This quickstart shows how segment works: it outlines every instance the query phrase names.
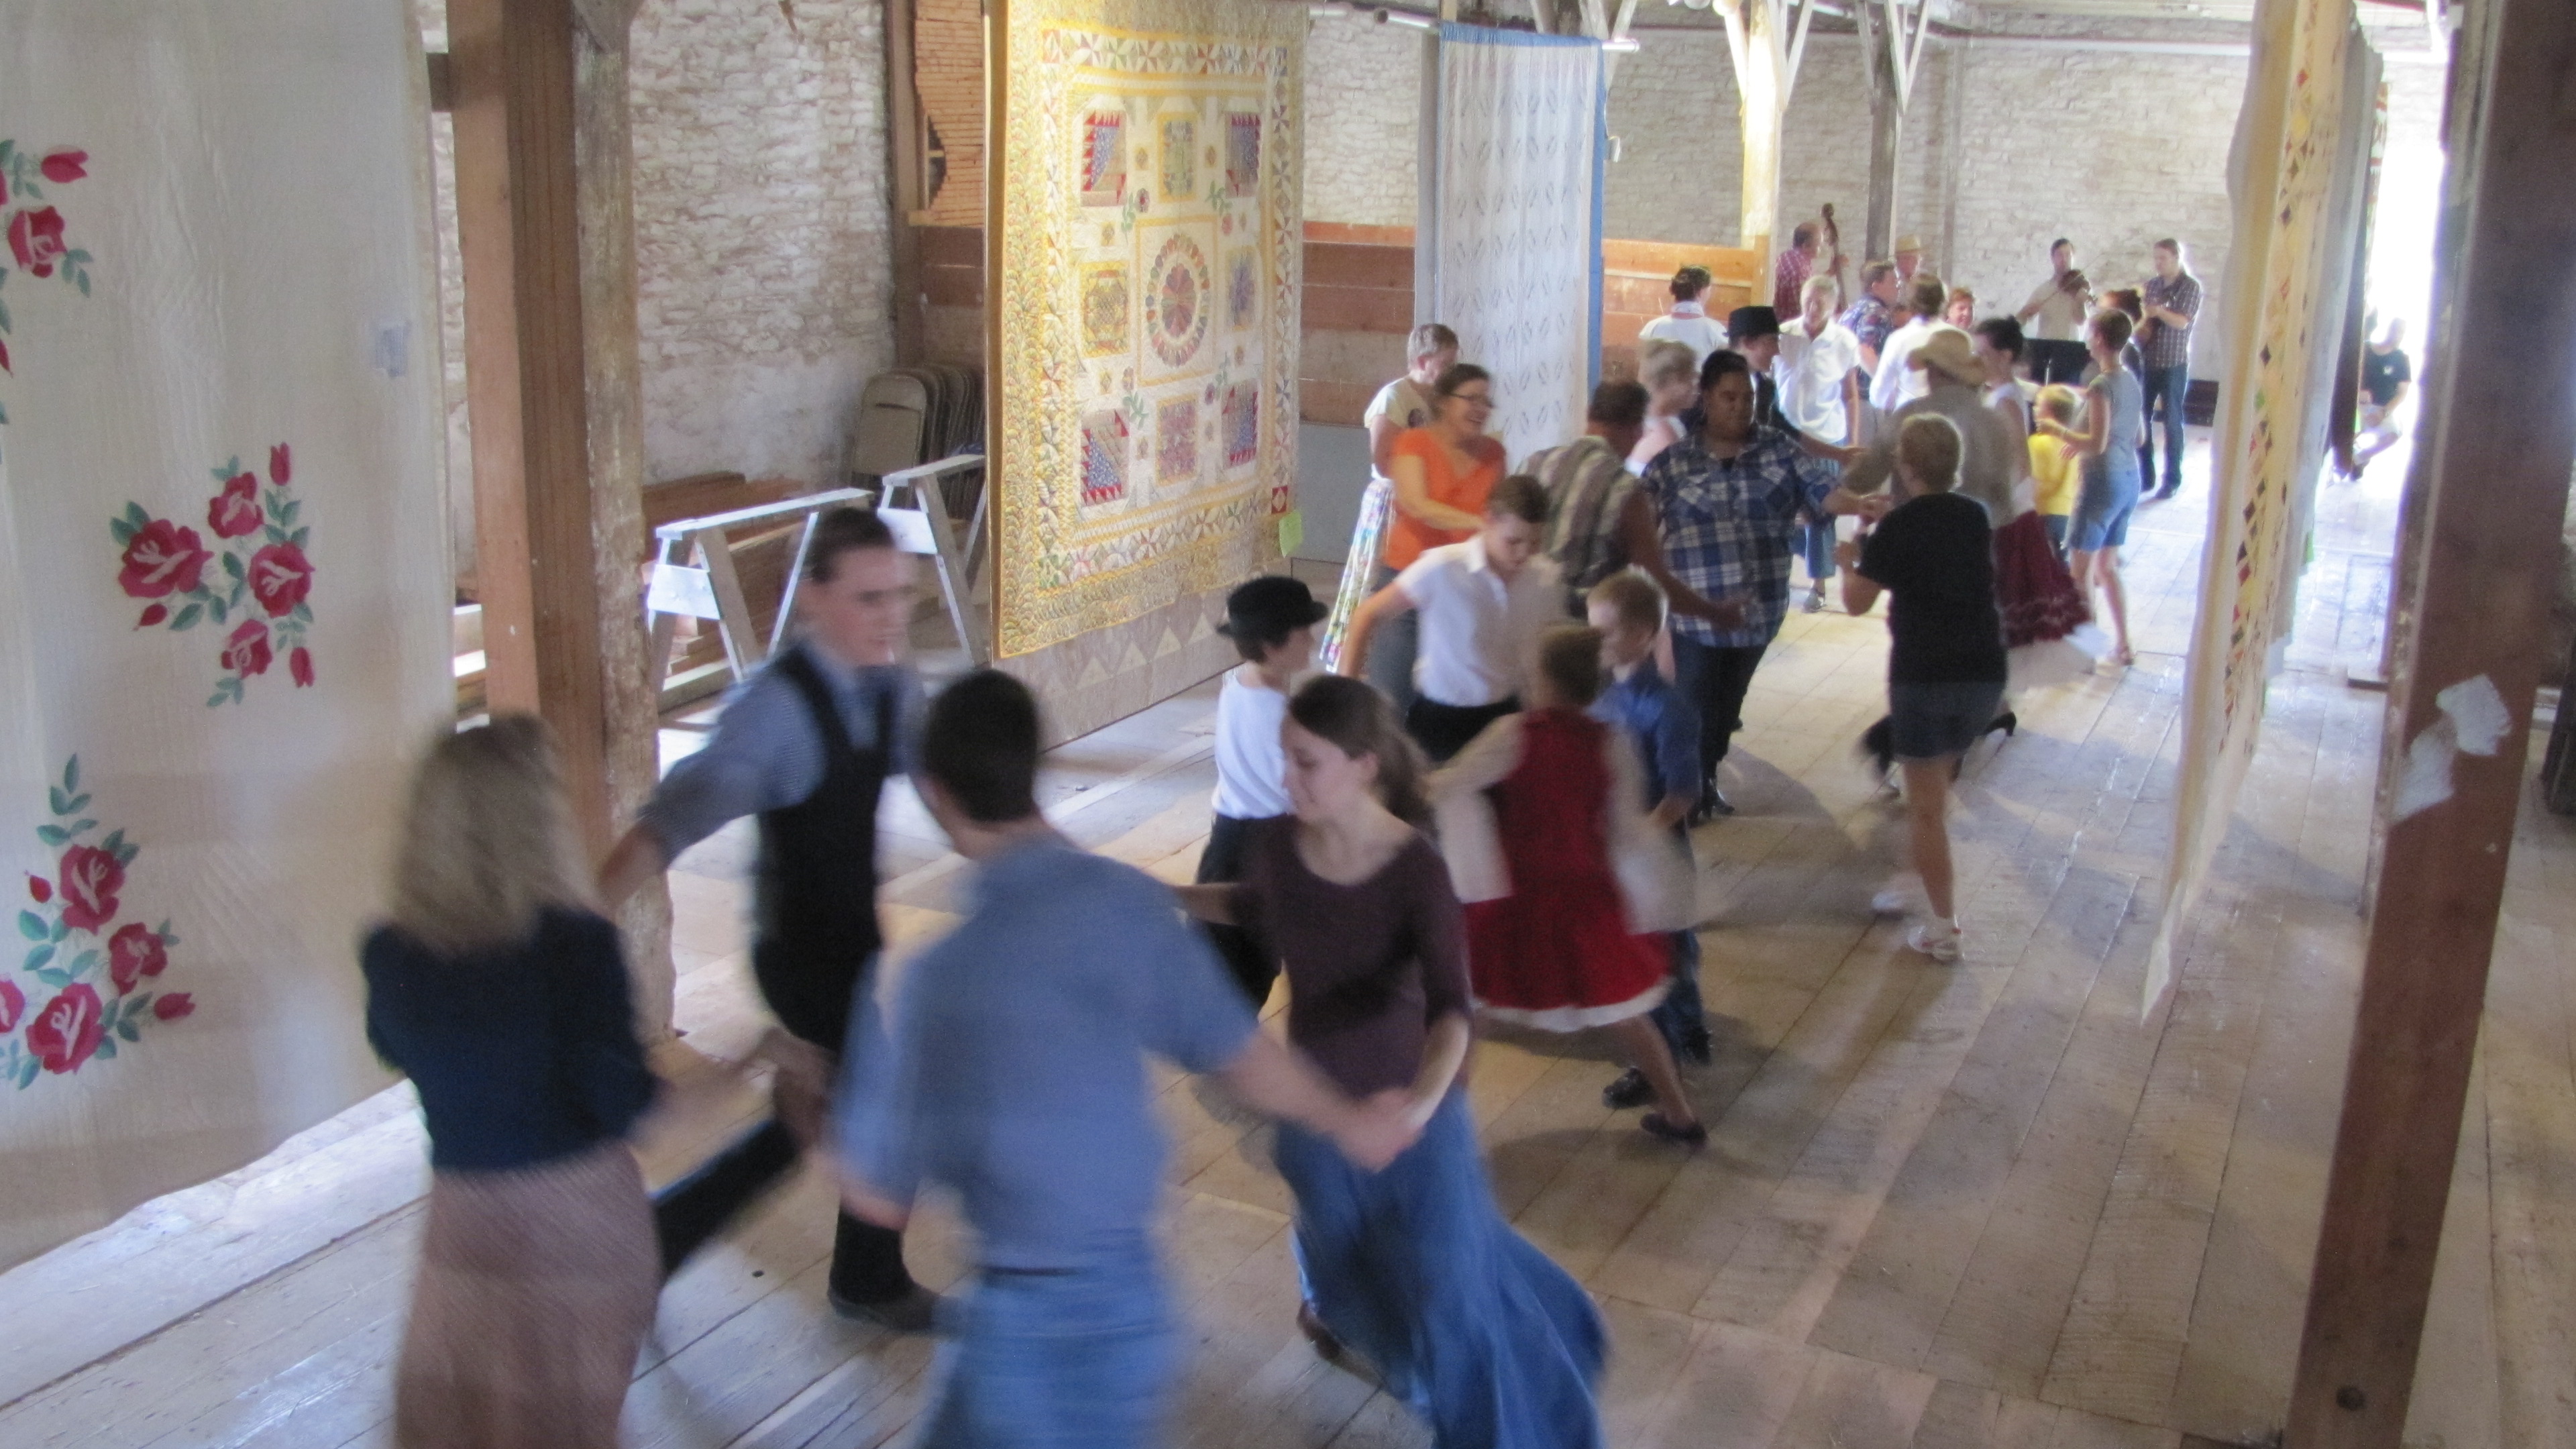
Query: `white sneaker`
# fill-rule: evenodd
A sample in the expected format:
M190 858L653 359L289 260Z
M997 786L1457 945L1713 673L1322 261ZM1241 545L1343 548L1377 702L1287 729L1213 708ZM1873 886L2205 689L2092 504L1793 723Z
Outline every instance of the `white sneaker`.
M1962 955L1962 934L1955 921L1936 917L1929 917L1914 926L1907 934L1907 946L1942 963L1956 962Z
M1872 910L1881 915L1900 916L1913 913L1926 906L1920 880L1912 875L1900 875L1893 878L1871 898Z

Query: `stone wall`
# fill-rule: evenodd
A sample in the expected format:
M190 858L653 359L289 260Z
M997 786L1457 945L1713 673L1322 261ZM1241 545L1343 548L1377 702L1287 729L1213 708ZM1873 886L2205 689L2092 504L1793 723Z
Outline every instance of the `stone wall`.
M1310 26L1307 43L1304 147L1306 220L1375 226L1413 226L1417 218L1421 69L1426 37L1422 31L1354 17L1316 19Z
M865 380L892 357L882 11L875 0L645 0L633 28L631 71L647 477L650 481L720 468L822 484L836 480L850 411Z

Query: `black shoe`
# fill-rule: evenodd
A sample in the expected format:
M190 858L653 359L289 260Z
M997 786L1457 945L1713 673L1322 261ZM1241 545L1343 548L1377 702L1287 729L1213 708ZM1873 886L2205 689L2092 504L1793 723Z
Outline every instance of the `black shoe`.
M1713 787L1705 790L1700 799L1689 815L1686 823L1693 826L1706 823L1711 820L1736 815L1736 807L1721 793Z
M2017 734L2018 722L2017 713L2011 710L2006 710L1992 721L1988 727L1988 733L2000 731L2009 739Z
M2150 495L2151 501L2168 501L2177 496L2179 489L2179 484L2162 488Z
M1706 1027L1694 1026L1685 1031L1683 1044L1677 1055L1693 1065L1706 1066L1713 1060L1713 1039Z
M933 1330L940 1301L939 1296L915 1284L904 1294L888 1300L861 1302L846 1298L837 1291L827 1289L827 1299L834 1312L845 1320L873 1325L900 1334L925 1334Z
M1646 1105L1654 1099L1654 1092L1641 1070L1632 1067L1602 1090L1602 1102L1610 1110L1627 1110Z
M1343 1343L1321 1319L1310 1304L1301 1301L1296 1316L1297 1326L1319 1357L1327 1361L1337 1361L1345 1349Z
M1709 1137L1705 1123L1693 1122L1686 1127L1674 1126L1659 1112L1649 1112L1640 1121L1641 1128L1648 1134L1657 1138L1694 1147L1704 1145Z

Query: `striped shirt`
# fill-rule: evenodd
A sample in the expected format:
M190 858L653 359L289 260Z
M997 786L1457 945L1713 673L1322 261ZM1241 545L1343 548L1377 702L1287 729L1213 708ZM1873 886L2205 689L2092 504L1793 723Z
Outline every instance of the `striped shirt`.
M1521 471L1537 478L1546 489L1552 511L1542 550L1559 565L1568 593L1569 613L1581 617L1583 597L1594 584L1625 567L1628 561L1617 534L1618 516L1636 482L1621 459L1599 437L1587 435L1568 444L1542 451L1525 461Z

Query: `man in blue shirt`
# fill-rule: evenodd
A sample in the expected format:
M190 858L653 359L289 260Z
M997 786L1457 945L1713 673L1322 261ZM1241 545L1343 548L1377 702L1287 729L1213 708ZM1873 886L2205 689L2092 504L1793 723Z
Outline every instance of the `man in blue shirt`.
M806 576L796 595L799 641L734 691L705 747L673 768L603 868L602 893L612 907L690 846L739 816L757 815L761 841L752 968L763 997L786 1033L826 1055L841 1052L855 994L870 976L882 940L876 913L876 818L884 780L913 770L921 688L904 660L914 588L913 565L875 513L843 507L819 515L808 547ZM656 1207L667 1273L797 1163L800 1144L775 1120L663 1193ZM912 1281L903 1263L900 1235L843 1214L837 1226L827 1298L840 1314L910 1333L929 1329L936 1300Z
M1372 1170L1389 1163L1416 1135L1399 1106L1354 1104L1292 1050L1266 1034L1207 943L1181 921L1168 888L1134 868L1077 850L1040 815L1032 795L1041 734L1035 701L1016 679L987 669L961 678L932 703L923 737L921 795L958 852L979 866L963 922L907 968L890 1004L869 1001L865 1045L852 1053L836 1131L847 1207L890 1229L903 1227L917 1193L933 1183L953 1190L978 1241L975 1289L961 1304L920 1449L1038 1445L1059 1449L1125 1449L1156 1442L1179 1343L1149 1237L1166 1155L1144 1059L1150 1053L1190 1071L1219 1074L1254 1107L1329 1136L1353 1162Z
M1628 571L1606 577L1587 598L1587 623L1603 636L1604 659L1613 680L1589 711L1594 718L1621 728L1638 750L1651 820L1674 835L1675 846L1686 860L1692 851L1684 822L1697 799L1698 718L1689 701L1661 676L1651 655L1666 618L1666 600L1652 581L1640 572ZM1676 1059L1706 1065L1712 1054L1698 982L1699 943L1694 929L1673 932L1672 988L1651 1016ZM1633 1068L1603 1091L1605 1103L1617 1110L1643 1105L1654 1097L1644 1073Z

